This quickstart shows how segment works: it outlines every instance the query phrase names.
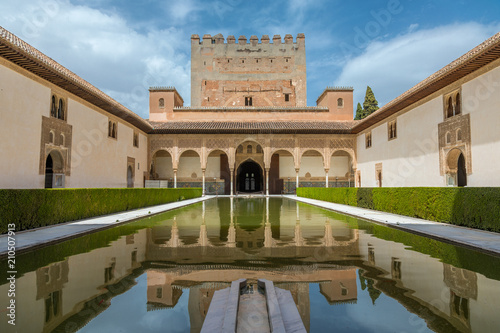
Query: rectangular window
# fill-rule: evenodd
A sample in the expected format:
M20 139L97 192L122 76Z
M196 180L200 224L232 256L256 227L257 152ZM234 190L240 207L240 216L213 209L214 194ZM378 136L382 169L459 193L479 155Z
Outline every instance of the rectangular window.
M290 99L290 95L288 94L284 94L285 102L288 102Z
M133 136L133 146L138 148L139 146L139 140L138 133L134 133Z
M366 148L370 148L372 145L372 134L373 133L369 132L365 134L365 144Z
M245 106L252 106L252 97L245 97Z
M397 124L396 120L394 120L389 122L388 123L388 140L391 140L397 138Z

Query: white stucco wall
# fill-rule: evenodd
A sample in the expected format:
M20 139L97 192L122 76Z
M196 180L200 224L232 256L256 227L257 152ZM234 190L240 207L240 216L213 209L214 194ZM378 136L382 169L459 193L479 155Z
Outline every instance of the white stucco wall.
M443 121L442 106L442 97L436 97L430 101L412 110L397 117L397 138L389 141L386 121L372 128L372 148L365 148L365 132L357 136L358 156L358 169L361 173L361 187L378 187L374 166L378 163L382 163L382 183L384 187L413 186L445 186L444 177L440 175L438 143L438 124Z
M172 161L172 159L169 155L169 157L156 157L155 162L156 164L155 169L157 174L160 179L166 179L173 178L174 177Z
M50 93L50 89L11 69L4 66L4 61L0 61L0 111L1 115L0 128L0 152L3 160L0 164L0 188L38 188L44 186L44 176L39 174L39 165L41 132L42 116L49 117ZM46 100L46 104L41 102Z
M145 135L139 133L139 148L133 146L133 138L134 128L122 122L117 118L98 112L72 99L68 99L68 123L73 126L72 154L72 169L71 176L66 178L66 187L127 187L127 157L135 158L135 172L134 187L143 187L143 172L147 170L147 139ZM108 122L110 118L118 122L117 139L108 137Z
M472 174L468 175L468 186L500 186L500 174L498 171L498 165L500 165L500 68L498 67L462 85L462 89L464 113L470 113L471 133L471 138Z
M147 136L132 126L103 111L93 107L67 92L67 124L72 126L71 172L65 179L65 188L94 187L127 187L127 157L135 158L135 187L143 187L143 172L147 170ZM0 188L43 188L45 176L39 174L42 116L50 117L50 103L52 90L56 88L59 95L61 90L49 83L29 73L2 60L0 64L0 99L1 111L0 134L0 151L4 157L4 163L0 163ZM108 117L118 122L118 140L107 138L107 127ZM139 135L139 148L133 147L133 137L134 129Z
M325 177L325 170L323 164L323 158L320 156L302 156L300 166L299 177L305 177L306 173L310 173L311 177Z
M289 177L291 178L296 176L296 172L295 172L293 156L281 155L279 155L279 172L280 178L284 178Z
M196 173L197 178L201 178L202 176L200 157L196 156L195 157L187 156L180 156L177 174L178 179L179 178L192 178L192 173Z
M208 178L220 178L220 156L209 156L207 160L207 164L205 174L207 179Z
M500 125L500 96L499 89L500 75L499 60L491 70L482 75L475 77L465 78L462 85L455 83L453 87L443 89L434 95L432 99L406 112L390 118L367 130L372 132L372 148L365 148L365 132L359 134L357 138L357 151L358 163L357 168L361 173L361 185L365 187L374 187L379 185L376 180L375 167L376 163L382 163L382 183L384 187L399 186L445 186L445 176L440 174L438 135L438 124L443 122L443 95L455 89L461 88L462 104L462 114L470 114L471 138L471 155L472 173L467 176L467 185L472 187L481 186L500 186L500 175L495 167L500 161L500 133L498 129ZM388 140L387 127L387 121L397 119L397 139Z
M349 157L347 156L332 156L330 160L329 178L330 177L345 177L346 173L350 172L349 171Z

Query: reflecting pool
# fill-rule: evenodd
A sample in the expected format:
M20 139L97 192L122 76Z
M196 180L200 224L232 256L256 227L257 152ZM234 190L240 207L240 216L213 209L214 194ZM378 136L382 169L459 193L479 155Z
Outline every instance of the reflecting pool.
M17 260L18 273L16 287L16 327L8 325L4 315L0 325L0 332L199 332L215 291L229 286L231 281L246 278L252 281L261 278L272 280L277 287L290 290L306 329L311 332L500 332L500 259L480 253L342 215L284 198L220 198L210 200L20 255ZM1 278L0 293L5 310L9 286L3 268Z

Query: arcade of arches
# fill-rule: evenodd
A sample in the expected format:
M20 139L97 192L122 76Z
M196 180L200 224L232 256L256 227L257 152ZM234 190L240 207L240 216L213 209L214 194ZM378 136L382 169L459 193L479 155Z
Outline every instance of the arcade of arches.
M202 187L207 194L265 193L272 194L293 193L297 187L312 187L355 186L356 160L353 137L341 135L335 135L327 137L315 135L248 135L236 134L234 135L156 135L151 138L149 157L150 165L147 177L151 180L168 182L168 187Z

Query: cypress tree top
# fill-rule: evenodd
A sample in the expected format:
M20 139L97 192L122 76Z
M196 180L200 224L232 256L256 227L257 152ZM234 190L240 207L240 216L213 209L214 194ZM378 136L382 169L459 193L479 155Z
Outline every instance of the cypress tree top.
M363 108L365 112L365 114L363 118L369 115L379 109L378 105L378 101L376 99L372 90L369 86L367 86L364 103L363 104Z

